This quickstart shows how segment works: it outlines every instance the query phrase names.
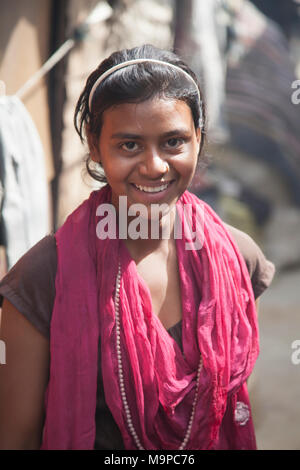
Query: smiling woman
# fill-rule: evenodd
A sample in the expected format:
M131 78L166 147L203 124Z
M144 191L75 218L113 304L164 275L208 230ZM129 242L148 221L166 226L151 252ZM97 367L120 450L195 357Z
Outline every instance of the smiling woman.
M46 237L24 256L0 283L0 294L5 297L0 334L7 346L7 363L0 368L0 448L82 449L179 449L256 449L255 438L246 381L253 369L259 351L256 300L271 282L275 268L246 234L224 224L208 205L187 191L203 147L205 131L205 113L201 90L193 73L175 54L146 45L132 49L115 52L91 74L79 99L75 113L75 127L81 139L87 138L90 152L87 168L95 179L108 183L101 189L93 192L68 218L54 236ZM99 226L107 224L112 218L120 228L99 238ZM136 236L138 223L148 223L147 236ZM99 165L97 173L89 169L90 158ZM158 231L152 232L153 212L158 221ZM194 235L202 244L190 244ZM167 222L169 226L168 236L164 237ZM133 222L139 208L140 219Z

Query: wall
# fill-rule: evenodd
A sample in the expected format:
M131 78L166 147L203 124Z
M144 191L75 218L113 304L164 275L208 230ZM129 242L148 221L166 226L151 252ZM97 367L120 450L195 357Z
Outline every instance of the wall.
M6 87L6 94L14 94L41 66L48 58L49 50L51 9L51 0L11 0L1 5L0 50L0 80L4 80ZM45 151L48 181L52 180L53 174L52 154L46 83L43 79L34 90L27 96L23 100L38 130Z
M51 9L52 4L51 0L9 0L1 3L0 32L0 81L5 83L4 90L7 95L14 95L23 85L42 65L48 59L50 44ZM36 126L45 152L45 163L48 183L49 201L49 231L52 227L52 216L50 183L54 175L48 103L46 79L39 82L35 88L22 99ZM4 246L0 248L0 278L4 275L7 270Z

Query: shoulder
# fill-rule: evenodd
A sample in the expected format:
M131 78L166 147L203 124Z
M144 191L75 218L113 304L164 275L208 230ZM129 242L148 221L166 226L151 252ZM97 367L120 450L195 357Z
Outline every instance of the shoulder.
M244 259L248 269L252 284L255 298L257 298L268 288L271 283L275 273L275 267L273 263L268 260L256 242L246 233L234 227L227 224L224 224L236 243Z
M17 262L0 282L0 307L2 304L4 296L43 334L48 337L51 317L55 296L55 281L57 265L56 246L55 236L51 234L42 239L20 258Z

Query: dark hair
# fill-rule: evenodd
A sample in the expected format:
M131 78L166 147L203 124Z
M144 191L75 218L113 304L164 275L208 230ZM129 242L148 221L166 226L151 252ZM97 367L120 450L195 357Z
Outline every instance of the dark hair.
M75 128L82 142L84 141L84 133L88 125L89 133L99 136L101 131L103 112L114 105L124 103L139 103L157 96L184 101L191 109L195 128L201 128L201 144L199 154L200 156L204 144L205 126L205 107L197 77L190 69L178 56L171 52L157 48L151 45L145 45L119 51L113 53L98 66L89 76L84 89L80 96L75 109L74 122ZM91 90L98 77L114 66L126 61L144 58L154 59L167 62L181 68L191 76L197 85L201 95L201 103L199 103L198 92L192 81L174 68L151 62L147 62L122 68L109 75L96 89L92 101L92 110L89 109L89 98ZM86 168L91 177L99 181L106 182L104 175L90 168L90 156L86 161Z

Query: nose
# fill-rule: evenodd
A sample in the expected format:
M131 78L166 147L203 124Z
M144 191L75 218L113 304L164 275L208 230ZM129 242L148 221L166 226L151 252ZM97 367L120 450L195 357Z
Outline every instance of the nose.
M140 171L141 175L151 179L156 179L166 174L169 170L169 165L163 157L159 154L156 150L152 149L146 152L145 152L143 160L140 165Z

